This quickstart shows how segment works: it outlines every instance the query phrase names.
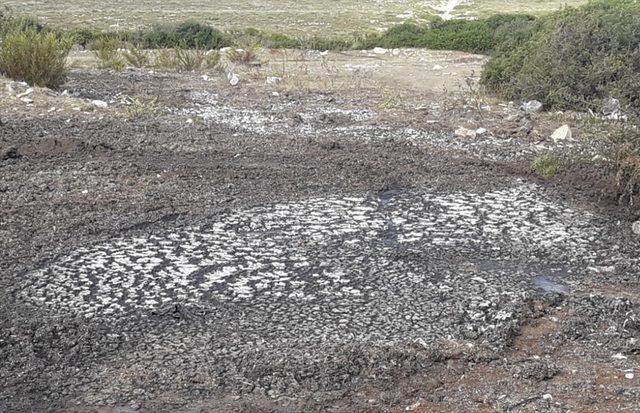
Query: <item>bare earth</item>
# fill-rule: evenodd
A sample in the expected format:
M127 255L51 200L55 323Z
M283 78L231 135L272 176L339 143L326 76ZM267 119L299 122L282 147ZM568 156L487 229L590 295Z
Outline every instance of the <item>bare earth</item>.
M530 172L531 159L541 150L592 156L572 114L523 114L515 104L481 96L475 85L484 57L457 53L402 50L377 53L263 52L261 66L229 68L240 76L240 85L231 87L225 73L177 73L132 69L121 72L99 71L89 53L76 52L72 57L74 67L61 91L35 90L3 78L0 93L0 411L123 412L129 411L332 412L635 412L640 404L639 238L630 232L635 213L617 204L598 165L575 167L545 182ZM565 121L574 127L574 140L554 143L547 137ZM453 132L460 128L487 130L468 137Z

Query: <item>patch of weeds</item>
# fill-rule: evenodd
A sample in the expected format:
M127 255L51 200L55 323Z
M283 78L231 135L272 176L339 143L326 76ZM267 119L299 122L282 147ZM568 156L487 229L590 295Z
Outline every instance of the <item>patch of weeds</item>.
M110 36L102 36L95 39L90 46L94 54L99 61L98 68L106 69L123 70L126 66L126 62L119 51L122 43L118 38Z
M253 63L257 61L257 55L254 46L241 49L231 49L226 52L225 55L226 58L229 62L237 64L248 65Z
M390 90L385 90L383 93L383 99L379 106L380 109L394 109L402 106L402 96L399 94Z
M192 50L180 48L176 48L173 52L174 52L175 62L175 69L179 71L193 71L198 70L202 68L206 60L206 51L202 50Z
M562 166L562 160L558 157L552 154L548 153L536 155L532 165L533 169L536 173L538 175L544 179L551 179L558 173Z
M148 51L136 45L128 45L128 47L120 52L120 54L125 61L131 66L138 68L145 67L150 64L150 56Z
M173 49L165 49L158 52L154 60L153 66L160 69L176 70L181 72L203 70L203 69L216 70L220 69L221 65L221 60L220 53L216 51L208 51L200 49L193 49L175 48Z
M32 27L22 27L9 32L5 35L0 46L0 73L11 78L24 81L31 85L53 88L57 87L64 82L66 71L66 60L73 42L72 38L66 35L60 36L50 32L39 31Z
M620 200L634 206L635 198L640 192L640 131L635 124L622 124L609 133L610 146L608 150L608 154L615 172L615 186Z
M121 113L126 119L131 120L145 119L154 118L162 115L163 111L157 103L157 98L146 101L134 97L134 98L127 98L127 105Z

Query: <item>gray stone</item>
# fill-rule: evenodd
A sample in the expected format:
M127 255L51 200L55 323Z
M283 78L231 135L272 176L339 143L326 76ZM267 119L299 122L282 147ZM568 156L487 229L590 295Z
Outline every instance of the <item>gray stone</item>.
M543 107L542 103L536 100L532 100L522 104L520 108L522 110L527 113L535 113L541 111Z
M640 219L632 224L632 229L633 233L640 236Z
M95 107L102 108L107 108L108 106L107 102L100 100L94 100L91 102Z
M620 113L621 109L621 105L619 100L615 98L609 97L611 98L606 99L603 104L602 111L603 115L608 116L617 115Z
M564 125L555 130L551 136L551 140L553 140L556 144L560 141L568 140L572 139L572 134L571 129L568 125Z

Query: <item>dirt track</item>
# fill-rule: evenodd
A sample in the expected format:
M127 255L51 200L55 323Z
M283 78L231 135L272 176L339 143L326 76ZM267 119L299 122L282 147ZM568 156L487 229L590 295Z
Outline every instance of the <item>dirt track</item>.
M4 111L0 133L0 239L1 261L0 410L127 411L542 411L639 411L638 239L631 234L628 215L600 191L600 182L560 178L549 184L532 177L528 167L536 142L499 136L455 137L443 126L425 122L423 111L382 111L371 102L372 91L336 93L300 92L246 85L236 89L200 81L198 76L133 73L112 74L77 70L65 85L74 99L118 100L123 93L156 96L169 114L124 120L117 109L39 114L37 110Z

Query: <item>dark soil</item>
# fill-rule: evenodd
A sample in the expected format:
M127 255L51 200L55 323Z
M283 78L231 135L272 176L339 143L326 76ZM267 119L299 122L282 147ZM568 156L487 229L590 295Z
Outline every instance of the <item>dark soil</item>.
M640 344L638 239L629 231L633 214L619 206L604 186L601 174L587 167L566 171L550 183L534 178L522 157L488 160L468 150L394 138L364 140L342 135L349 118L320 115L312 126L326 128L322 134L272 132L265 135L214 122L185 123L185 117L176 113L155 118L126 120L119 117L2 115L0 140L0 410L87 412L168 411L283 412L313 411L362 412L393 411L441 412L456 411L551 411L556 412L637 411L640 401ZM76 312L25 301L25 291L38 283L36 270L51 269L84 248L124 239L162 237L195 227L207 228L237 212L269 210L271 205L327 197L359 197L380 205L373 213L386 218L385 242L369 241L375 254L366 260L386 259L381 271L419 267L444 286L451 280L457 299L424 304L420 294L392 280L378 286L379 291L405 297L387 314L399 329L406 314L433 308L453 318L441 317L435 327L422 326L427 340L416 340L409 323L399 334L408 340L366 339L356 333L357 315L341 334L323 336L301 321L299 336L275 323L281 309L286 320L296 315L285 303L274 306L231 301L186 301L124 312L113 317L84 318ZM525 242L525 250L505 249L498 253L450 248L400 248L391 215L423 194L475 196L533 183L537 199L574 210L562 225L587 231L597 226L597 235L585 251L573 252L573 238L542 248L519 238L503 242ZM91 80L80 75L71 78L70 91L86 98L105 99L114 79ZM559 293L542 291L526 280L533 270L571 287ZM318 255L342 262L352 260L342 239L316 249ZM472 318L476 298L493 302L480 321ZM486 278L488 287L478 290L465 276ZM166 79L148 78L147 89L161 89ZM127 93L146 84L125 82L117 88ZM508 309L514 317L503 323L491 318ZM425 135L457 139L443 131L424 131ZM564 265L570 269L559 278L549 269ZM438 337L438 329L451 326L454 335ZM303 251L307 237L293 237ZM176 102L188 106L188 90ZM425 216L441 207L434 202Z

